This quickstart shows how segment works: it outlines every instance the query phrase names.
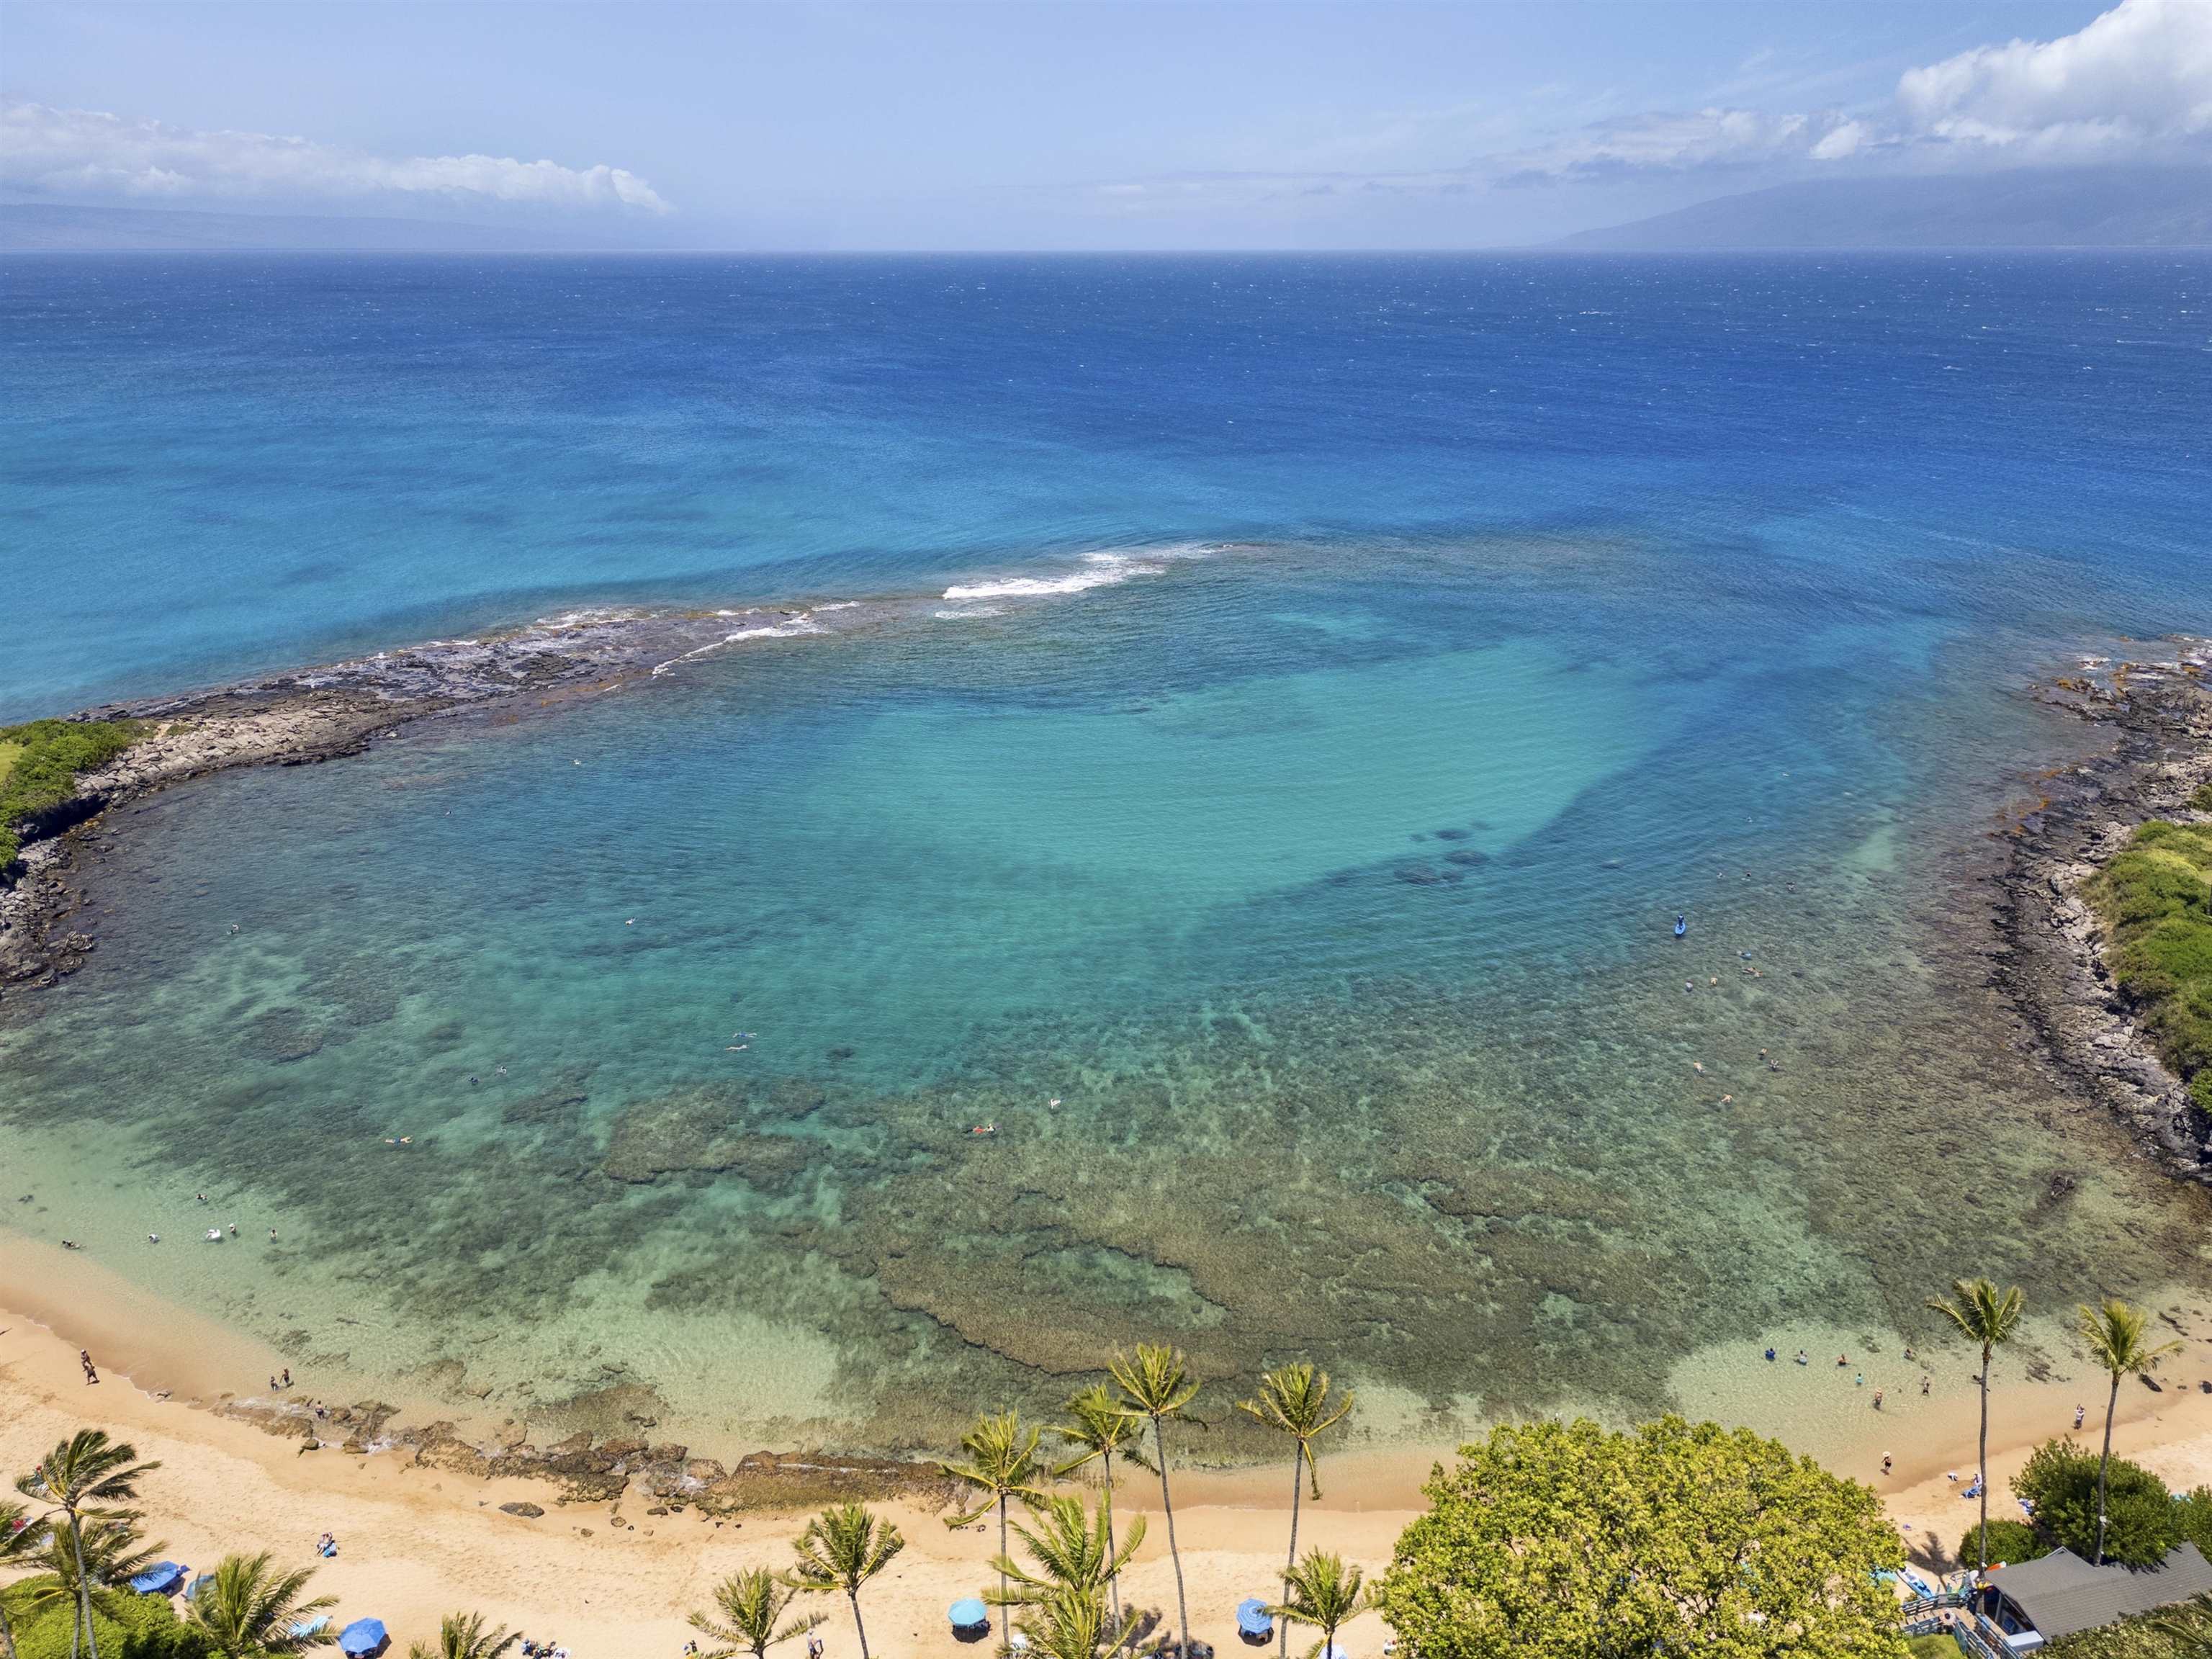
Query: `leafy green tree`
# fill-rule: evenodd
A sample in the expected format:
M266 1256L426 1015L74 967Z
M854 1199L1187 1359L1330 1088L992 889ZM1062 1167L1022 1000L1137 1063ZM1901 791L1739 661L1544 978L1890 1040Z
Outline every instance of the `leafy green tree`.
M765 1568L741 1571L722 1580L712 1591L716 1613L694 1612L690 1618L690 1626L725 1645L709 1651L702 1659L732 1659L743 1652L763 1659L769 1646L808 1634L825 1621L823 1615L808 1613L785 1618L800 1592Z
M264 1659L264 1656L295 1654L335 1641L335 1632L326 1622L309 1635L293 1635L294 1626L308 1624L338 1604L334 1597L303 1598L313 1568L278 1571L269 1551L251 1557L235 1554L225 1557L188 1604L187 1619L207 1633L215 1649L227 1659Z
M1904 1546L1874 1492L1751 1432L1668 1417L1622 1434L1586 1420L1501 1425L1425 1484L1431 1508L1403 1532L1376 1599L1401 1639L1424 1659L1645 1659L1693 1652L1710 1659L1902 1659L1897 1601L1875 1573L1904 1565Z
M2197 1544L2200 1551L2212 1560L2212 1486L2199 1486L2174 1504L2174 1515L2180 1536Z
M1101 1594L1139 1547L1146 1531L1142 1516L1136 1517L1124 1542L1116 1549L1103 1507L1093 1518L1077 1498L1059 1495L1032 1509L1035 1529L1015 1522L1013 1528L1035 1565L1034 1569L1002 1556L996 1564L1002 1583L996 1601L1002 1606L1039 1606L1065 1589Z
M1043 1494L1037 1483L1048 1473L1036 1455L1042 1430L1023 1425L1017 1411L981 1417L961 1441L967 1462L940 1462L938 1467L983 1497L976 1509L945 1518L948 1529L967 1525L996 1508L999 1523L999 1556L1002 1560L1008 1553L1008 1503L1016 1496L1028 1502L1042 1502ZM1000 1579L1001 1603L1006 1586L1003 1571Z
M503 1626L487 1632L483 1614L471 1613L448 1614L441 1620L439 1644L434 1649L421 1643L411 1644L410 1659L495 1659L522 1643L521 1632L510 1632Z
M2012 1564L2040 1558L2049 1553L2052 1547L2030 1526L2021 1522L2001 1518L1987 1523L1986 1559L2001 1564ZM1980 1526L1969 1528L1960 1540L1959 1555L1960 1559L1984 1559Z
M103 1430L87 1429L60 1443L16 1482L18 1493L62 1515L76 1570L81 1626L90 1659L99 1659L90 1583L84 1560L82 1522L87 1518L136 1519L135 1512L125 1507L137 1498L138 1481L160 1465L139 1462L134 1446L113 1441Z
M1977 1464L1980 1501L1980 1537L1986 1542L1988 1522L1988 1478L1987 1453L1990 1372L1993 1352L2015 1334L2024 1308L2024 1294L2017 1286L2000 1290L1990 1279L1979 1277L1955 1280L1952 1297L1929 1297L1925 1306L1946 1317L1960 1332L1980 1346L1980 1424ZM1985 1555L1978 1559L1979 1567L1986 1571L1988 1563Z
M1339 1555L1315 1550L1291 1565L1285 1601L1269 1609L1285 1626L1295 1622L1317 1629L1322 1634L1308 1659L1330 1659L1338 1628L1373 1602L1364 1589L1364 1576L1358 1567L1347 1568Z
M1190 1644L1186 1589L1176 1534L1164 1429L1164 1420L1182 1413L1199 1392L1200 1383L1188 1376L1188 1362L1182 1351L1162 1345L1139 1345L1133 1355L1115 1354L1109 1370L1121 1394L1121 1410L1133 1420L1150 1423L1155 1440L1155 1461L1162 1487L1164 1514L1176 1586L1182 1651L1188 1656Z
M860 1590L866 1582L883 1571L906 1545L897 1528L857 1503L835 1505L811 1519L794 1546L796 1559L785 1581L799 1589L819 1593L842 1592L848 1597L863 1659L868 1659L868 1646L860 1607Z
M2137 1465L2123 1459L2101 1460L2069 1438L2046 1443L2033 1452L2013 1482L2014 1492L2032 1504L2037 1530L2087 1559L2095 1549L2100 1514L2106 1517L2106 1558L2136 1568L2157 1565L2180 1541L2180 1506L2172 1501L2162 1480ZM2103 1502L2098 1498L2100 1469L2108 1487Z
M2158 1343L2151 1340L2149 1312L2110 1297L2096 1309L2084 1304L2077 1309L2076 1333L2094 1361L2108 1373L2111 1385L2100 1467L2098 1499L2099 1531L2092 1562L2100 1565L2105 1559L2106 1476L2110 1462L2112 1429L2120 1382L2127 1376L2146 1376L2166 1358L2180 1352L2183 1346L2178 1340Z
M1052 1470L1054 1480L1066 1479L1094 1461L1099 1464L1103 1493L1102 1505L1109 1556L1114 1553L1115 1524L1113 1515L1114 1460L1117 1456L1145 1467L1139 1443L1145 1422L1121 1409L1110 1389L1104 1383L1096 1383L1074 1395L1066 1403L1071 1420L1054 1431L1077 1452ZM1110 1611L1118 1620L1121 1611L1118 1571L1109 1578Z
M1309 1362L1298 1361L1262 1374L1257 1398L1238 1402L1238 1408L1267 1425L1290 1437L1294 1442L1292 1504L1284 1584L1286 1601L1291 1596L1291 1578L1297 1559L1297 1543L1302 1492L1310 1477L1315 1500L1322 1497L1312 1442L1322 1433L1343 1420L1352 1409L1355 1397L1348 1392L1331 1405L1329 1376ZM1280 1632L1279 1653L1287 1654L1287 1622Z

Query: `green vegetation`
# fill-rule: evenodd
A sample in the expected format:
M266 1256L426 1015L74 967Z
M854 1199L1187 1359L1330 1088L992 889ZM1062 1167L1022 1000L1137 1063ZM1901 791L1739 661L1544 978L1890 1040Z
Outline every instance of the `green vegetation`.
M1955 1639L1947 1635L1929 1635L1907 1638L1906 1649L1914 1659L1958 1659L1960 1650Z
M2106 1480L2111 1456L2112 1432L2120 1382L2124 1376L2145 1378L2166 1358L2183 1351L2179 1340L2153 1341L2148 1311L2109 1297L2100 1308L2081 1305L2077 1310L2077 1334L2094 1360L2108 1374L2111 1384L2099 1469L2096 1513L2102 1516L2106 1511ZM2101 1522L2093 1564L2103 1564L2105 1537Z
M1572 1659L1697 1652L1720 1659L1833 1659L1904 1655L1897 1602L1875 1572L1904 1566L1904 1547L1875 1494L1754 1433L1668 1417L1623 1434L1585 1420L1502 1425L1426 1485L1431 1508L1403 1533L1376 1600L1406 1647L1428 1659Z
M2014 1482L2014 1492L2034 1506L2036 1531L2047 1541L2065 1547L2086 1560L2095 1559L2099 1535L2097 1497L2102 1459L2069 1438L2050 1442L2037 1449ZM2160 1479L2139 1465L2117 1458L2109 1463L2104 1558L2137 1568L2159 1564L2180 1540L2179 1509Z
M2138 827L2125 847L2088 885L2087 892L2112 939L2111 963L2116 981L2136 1007L2166 1060L2191 1084L2192 1099L2212 1111L2212 827L2153 820Z
M2041 1650L2047 1659L2212 1659L2212 1597L2199 1596L2189 1602L2157 1613L2124 1620L2112 1626L2055 1640Z
M130 721L81 722L49 719L0 729L0 870L14 861L21 848L15 828L26 819L65 801L73 794L76 775L106 763L145 733L143 723Z
M1999 1518L1988 1523L1986 1559L1992 1564L2010 1564L2037 1559L2049 1553L2053 1547L2026 1522ZM1981 1560L1981 1527L1969 1528L1960 1541L1959 1556L1961 1560Z

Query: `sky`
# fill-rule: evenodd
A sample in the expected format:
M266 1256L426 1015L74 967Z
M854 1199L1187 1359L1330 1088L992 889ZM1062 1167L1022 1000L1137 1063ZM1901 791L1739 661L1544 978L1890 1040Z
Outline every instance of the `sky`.
M1523 245L1796 179L2085 163L2204 167L2212 190L2212 0L1946 4L1919 0L1475 0L1472 3L999 0L997 3L419 3L415 0L173 0L162 4L0 0L0 200L514 222L614 245L755 249L1032 249L1469 247Z

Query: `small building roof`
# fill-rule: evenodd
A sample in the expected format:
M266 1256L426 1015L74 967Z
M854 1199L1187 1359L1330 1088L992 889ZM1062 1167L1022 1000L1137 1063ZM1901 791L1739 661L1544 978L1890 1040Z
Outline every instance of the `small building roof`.
M1990 1571L1987 1579L2019 1608L2039 1633L2051 1639L2114 1623L2123 1617L2153 1611L2212 1591L2212 1566L2191 1542L2173 1549L2158 1568L2132 1569L2116 1564L2095 1566L2062 1547L2040 1559Z

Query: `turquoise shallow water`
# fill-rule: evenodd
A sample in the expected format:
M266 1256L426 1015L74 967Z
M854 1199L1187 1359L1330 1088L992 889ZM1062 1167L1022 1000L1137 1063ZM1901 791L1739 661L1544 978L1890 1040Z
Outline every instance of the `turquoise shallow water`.
M339 765L216 778L131 808L96 894L100 951L63 989L0 1005L9 1179L40 1196L6 1218L283 1345L305 1376L336 1360L411 1390L601 1427L639 1413L724 1439L933 1440L981 1401L1048 1404L1117 1343L1170 1335L1218 1379L1309 1351L1389 1402L1401 1428L1571 1398L1649 1409L1689 1348L1808 1320L1910 1328L1926 1290L1966 1269L2022 1277L2042 1303L2201 1275L2202 1214L2053 1096L1984 986L1992 830L2087 738L2023 698L2025 680L2124 630L2201 627L2202 262L1705 267L1500 262L984 269L871 267L815 288L770 267L748 334L763 379L707 400L700 364L736 350L694 264L630 270L614 330L564 343L545 266L458 283L248 271L281 323L260 350L212 323L223 273L144 307L125 349L93 317L145 271L40 274L79 319L13 372L69 424L62 362L90 404L171 380L228 420L226 532L147 580L207 584L219 603L158 627L122 526L218 487L183 433L142 461L9 431L52 464L10 533L57 538L146 619L99 659L57 580L15 698L249 663L416 622L520 617L572 599L888 592L951 597L709 654L582 705L419 728ZM376 369L389 396L319 416L420 437L424 453L323 528L335 573L285 583L270 528L336 486L335 460L258 399ZM586 509L645 483L601 463L617 440L644 477L723 490L678 536L647 516L608 542ZM371 303L410 321L356 362L320 334ZM924 488L845 495L813 446ZM477 416L440 453L428 385L445 376ZM174 1248L217 1212L281 1243ZM465 497L485 533L443 542L424 526ZM804 526L805 558L776 562L773 502ZM733 428L769 386L807 418ZM592 489L539 489L555 451Z

